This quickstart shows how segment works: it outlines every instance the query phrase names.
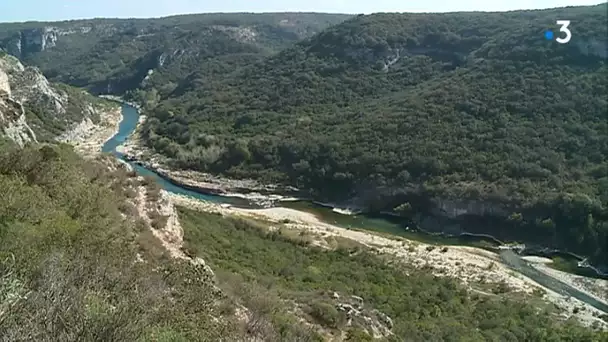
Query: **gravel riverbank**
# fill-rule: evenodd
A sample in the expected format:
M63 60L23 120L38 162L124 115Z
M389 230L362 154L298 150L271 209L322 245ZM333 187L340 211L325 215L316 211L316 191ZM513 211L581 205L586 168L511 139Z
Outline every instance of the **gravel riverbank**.
M106 141L113 137L118 131L120 123L122 119L121 108L117 105L116 107L106 110L100 114L100 123L95 123L87 118L57 138L57 141L72 144L76 150L85 156L93 156L101 153L102 147Z
M305 232L314 238L313 244L323 247L327 247L328 238L337 237L355 241L385 255L392 255L398 260L420 267L430 267L433 273L439 276L447 276L457 278L464 284L473 288L481 283L492 284L505 284L513 291L527 294L544 293L543 299L559 307L563 317L574 317L587 325L595 324L608 329L608 324L599 318L602 312L574 298L563 296L510 269L500 261L498 255L483 249L463 246L450 246L446 248L437 248L431 245L401 238L393 238L365 231L346 229L320 221L314 214L281 207L262 209L244 209L195 199L170 193L169 198L176 205L207 212L249 217L260 219L292 229Z

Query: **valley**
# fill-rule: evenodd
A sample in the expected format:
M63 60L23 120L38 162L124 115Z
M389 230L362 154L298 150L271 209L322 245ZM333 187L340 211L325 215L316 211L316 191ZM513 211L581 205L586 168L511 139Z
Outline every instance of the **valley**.
M605 48L605 4L593 6L507 13L394 14L389 13L360 16L313 14L212 14L136 20L108 20L0 25L5 38L0 46L11 52L11 37L37 35L50 43L27 50L20 58L41 68L50 79L85 88L97 94L111 94L141 105L147 119L140 132L141 143L168 170L173 170L210 190L228 192L254 188L258 193L273 189L300 190L294 195L374 213L387 212L403 216L429 232L490 234L502 241L521 241L534 248L565 251L576 254L605 272L608 264L606 193L608 130L605 115L608 104L601 94L608 92ZM577 38L572 44L556 45L536 38L557 15L579 22Z
M318 247L332 249L326 242L334 237L348 240L382 254L393 256L406 264L429 269L441 276L453 277L477 291L482 291L487 286L504 286L506 290L527 295L542 293L541 298L559 307L563 314L576 312L581 314L576 318L587 324L605 326L608 330L608 325L600 319L608 310L606 299L608 292L608 280L587 279L593 289L589 292L589 286L581 287L580 280L576 282L556 271L538 265L533 268L542 271L540 275L534 273L534 279L542 279L541 283L524 276L534 269L522 265L512 269L513 264L505 262L501 255L477 248L458 246L444 247L417 242L422 236L412 234L414 241L390 234L378 234L373 226L359 226L365 230L352 230L322 222L313 214L282 207L282 202L293 200L279 195L267 195L246 193L242 194L224 192L205 184L185 182L178 177L173 176L173 172L162 168L154 160L142 164L141 155L152 155L137 143L137 132L145 120L138 117L134 108L125 105L122 112L129 114L124 118L131 122L124 125L126 131L119 132L117 141L124 143L118 146L110 140L107 146L116 147L117 156L130 162L133 167L148 174L153 171L169 191L166 196L174 205L210 213L218 213L226 217L250 217L278 226L270 229L279 229L296 230L292 233L282 232L288 236L295 234L303 236L308 243ZM269 209L245 209L242 205L257 207L267 205L277 206ZM178 241L183 241L184 231L170 234ZM572 297L570 293L580 293L584 301L579 300L580 296ZM235 197L248 200L248 202L232 201ZM528 272L519 273L525 267L530 268ZM369 221L369 225L386 223ZM555 285L556 281L568 285ZM431 253L440 248L441 252ZM514 255L510 258L521 259ZM586 308L580 312L580 307ZM522 261L515 261L516 265Z
M310 13L211 13L148 19L101 19L0 24L0 341L34 340L199 341L518 341L606 341L608 337L608 280L563 272L593 273L575 263L593 265L597 274L606 271L608 244L608 102L601 96L608 88L603 20L605 5L497 13L381 13L365 15ZM532 37L557 15L578 21L572 45L555 46Z

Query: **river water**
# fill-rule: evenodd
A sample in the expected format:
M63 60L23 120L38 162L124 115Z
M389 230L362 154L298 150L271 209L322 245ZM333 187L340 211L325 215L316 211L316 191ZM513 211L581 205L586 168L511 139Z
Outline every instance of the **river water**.
M225 203L231 203L231 199L219 196L209 195L185 189L173 184L161 177L156 173L136 163L126 160L122 154L116 151L117 147L125 142L137 127L139 120L139 114L136 108L126 104L122 104L122 112L123 118L119 126L118 133L105 143L102 148L102 152L106 152L111 153L130 164L134 169L138 175L153 177L161 186L164 190L174 193L189 196L201 200Z
M319 208L308 202L300 202L292 203L286 202L284 206L313 213L326 222L347 228L357 228L403 236L407 238L429 242L437 242L443 244L467 244L459 239L453 239L430 237L424 234L407 230L401 222L393 221L387 218L369 217L361 215L353 216L338 214L326 208ZM137 109L124 103L122 109L123 118L120 124L118 133L105 143L102 148L103 152L111 153L130 164L140 176L149 176L155 179L166 191L195 198L201 200L237 205L242 204L242 199L206 194L186 189L172 183L161 177L153 171L133 162L126 160L122 154L116 151L117 147L126 141L136 128L139 120L139 114ZM510 251L504 251L499 254L502 260L510 267L520 273L532 279L538 283L558 293L574 297L608 314L608 305L601 302L569 285L538 271L518 255Z

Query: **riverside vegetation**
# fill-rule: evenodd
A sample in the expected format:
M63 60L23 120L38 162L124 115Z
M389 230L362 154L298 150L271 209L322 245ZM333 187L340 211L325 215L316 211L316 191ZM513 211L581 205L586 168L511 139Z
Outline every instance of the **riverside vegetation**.
M21 149L4 142L0 154L0 189L4 195L0 207L0 340L105 340L154 341L247 340L256 337L272 341L318 341L329 331L346 330L346 340L359 341L371 339L356 322L350 329L345 326L346 317L334 307L334 298L327 291L337 291L343 296L358 295L364 298L367 307L379 310L392 318L392 332L384 340L497 340L600 341L605 334L580 327L575 323L553 319L551 313L512 299L472 294L452 280L432 277L422 270L387 264L384 260L351 243L328 252L309 246L302 240L276 231L271 233L263 223L194 212L182 208L179 213L184 226L187 252L205 257L215 269L222 294L215 290L212 281L203 281L202 270L187 262L170 258L150 232L152 228L139 219L129 203L137 187L146 183L131 175L108 157L85 161L66 145L29 146ZM250 318L246 326L238 321L238 304L247 306ZM294 313L294 304L301 310Z
M608 104L606 100L608 73L605 49L594 50L591 46L606 46L606 4L592 7L511 13L381 14L357 17L330 28L275 55L235 67L211 59L169 93L157 92L160 103L150 110L142 137L151 148L173 159L175 167L288 183L309 191L318 198L337 201L353 197L369 197L368 205L381 210L390 210L406 200L417 211L427 210L431 199L483 201L509 212L493 230L485 225L481 232L567 250L590 257L595 262L608 265ZM542 32L552 25L556 17L568 17L577 22L577 36L571 44L561 45L542 40Z

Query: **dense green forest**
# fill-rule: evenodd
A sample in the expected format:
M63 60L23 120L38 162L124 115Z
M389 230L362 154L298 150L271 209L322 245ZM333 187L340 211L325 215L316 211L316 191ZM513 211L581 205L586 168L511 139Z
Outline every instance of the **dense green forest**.
M515 234L510 237L534 236L531 242L553 247L564 248L608 265L608 103L605 95L608 91L606 4L600 6L505 13L379 14L357 17L330 28L271 57L242 64L237 68L215 59L203 64L168 94L148 87L138 93L151 108L143 136L151 148L171 158L177 167L292 184L311 192L318 198L337 200L372 193L374 198L402 193L414 193L433 198L486 201L513 213L508 225ZM543 39L543 31L555 26L555 19L572 18L573 41L563 45ZM398 204L387 198L383 211Z
M173 16L155 19L98 19L57 22L36 22L0 24L0 47L23 59L27 63L39 66L50 80L87 88L96 93L121 93L128 89L137 88L150 69L154 69L158 74L151 78L151 82L161 74L166 78L157 84L167 86L168 80L175 80L194 69L209 57L226 54L269 54L314 34L331 25L347 19L351 15L312 13L214 13ZM38 39L47 41L49 37L56 40L53 44L42 49L40 45L27 43Z
M380 14L355 18L267 59L228 73L206 64L192 74L151 113L153 117L148 123L148 141L156 150L174 158L180 166L241 176L265 177L270 181L289 181L303 188L326 189L329 194L347 194L359 185L388 183L394 186L423 185L427 188L460 196L486 194L522 201L536 201L555 189L572 193L583 192L603 202L608 200L605 175L608 146L605 93L608 73L604 56L583 53L578 45L605 37L604 15L605 5L566 13L585 24L577 27L577 42L563 46L538 39L538 34L562 13L549 11L500 14ZM399 52L401 58L385 70L384 63ZM532 24L521 27L524 21Z

